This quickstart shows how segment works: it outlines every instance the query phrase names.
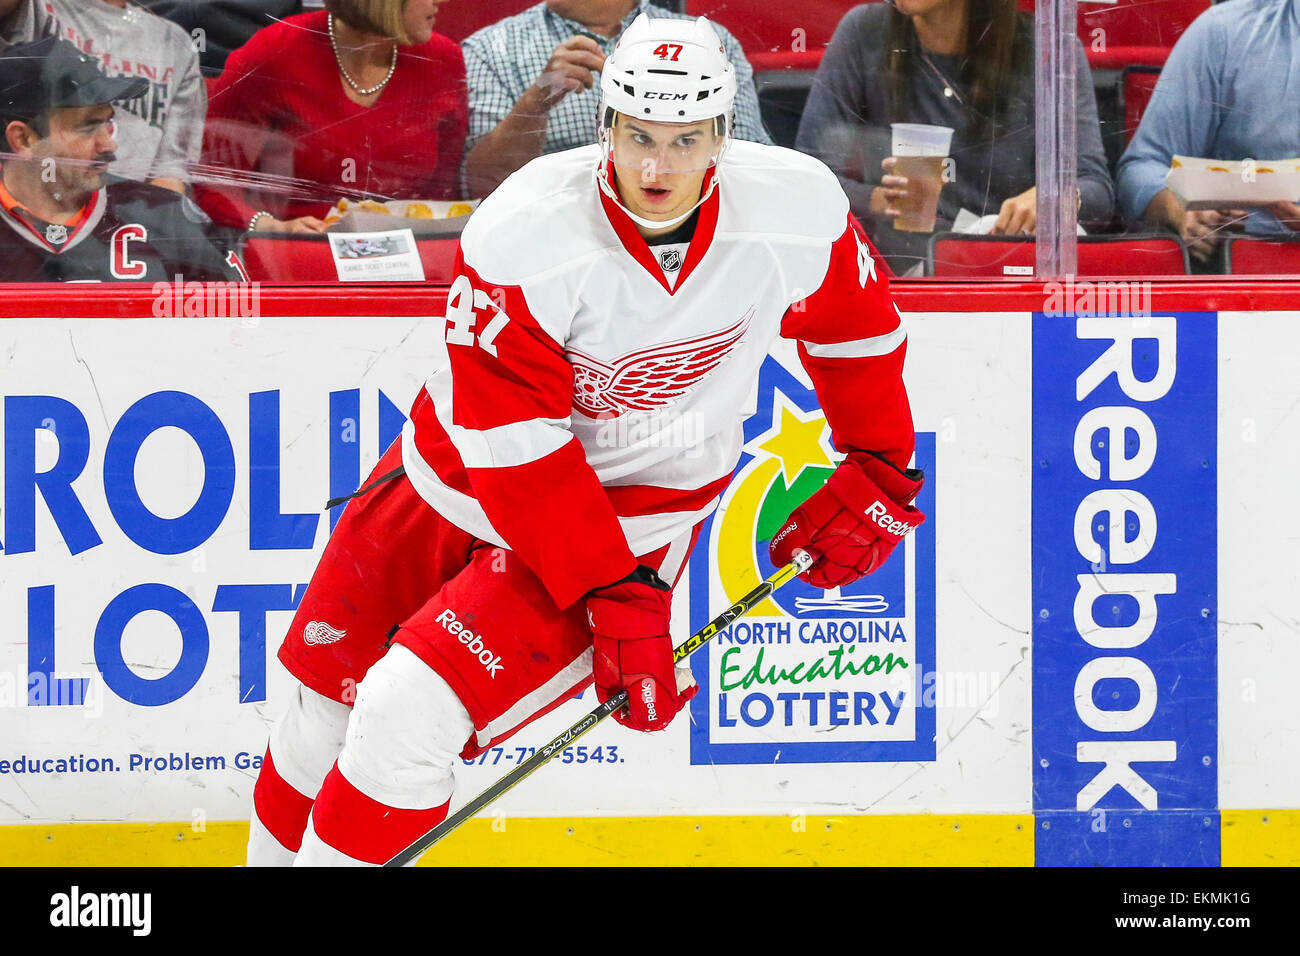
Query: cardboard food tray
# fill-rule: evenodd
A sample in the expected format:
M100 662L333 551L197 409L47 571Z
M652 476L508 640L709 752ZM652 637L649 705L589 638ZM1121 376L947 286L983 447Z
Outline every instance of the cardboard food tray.
M1175 155L1165 182L1189 210L1265 206L1280 201L1300 202L1300 159L1268 160L1223 160Z
M470 214L447 219L411 218L364 211L349 211L337 222L328 227L328 232L378 232L411 229L416 238L454 238L459 236L470 218Z

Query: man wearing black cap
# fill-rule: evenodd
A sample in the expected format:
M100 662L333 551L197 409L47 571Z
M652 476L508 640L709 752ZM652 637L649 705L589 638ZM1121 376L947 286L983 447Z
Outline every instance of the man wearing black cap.
M0 246L0 281L168 281L179 275L192 280L248 281L236 252L222 247L207 218L190 200L166 189L134 181L107 182L106 169L115 158L114 103L142 96L149 87L144 79L104 76L92 58L65 41L49 38L13 46L0 55L0 126L4 139L0 186Z
M207 106L207 96L197 51L213 38L199 31L192 36L179 26L127 0L0 0L0 51L12 43L31 42L47 36L68 40L82 52L94 56L101 71L113 77L144 77L150 82L146 94L118 104L118 158L111 172L123 178L147 181L184 193L200 158Z

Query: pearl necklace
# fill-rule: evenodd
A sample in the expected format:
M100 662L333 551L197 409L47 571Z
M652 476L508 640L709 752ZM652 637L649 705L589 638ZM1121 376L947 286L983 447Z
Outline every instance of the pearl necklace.
M328 25L332 48L339 68L344 79L359 96L369 96L379 92L384 89L391 79L395 71L398 56L397 45L394 44L390 66L387 75L378 85L368 89L363 89L349 74L343 62L336 39L333 17L331 13L328 17Z

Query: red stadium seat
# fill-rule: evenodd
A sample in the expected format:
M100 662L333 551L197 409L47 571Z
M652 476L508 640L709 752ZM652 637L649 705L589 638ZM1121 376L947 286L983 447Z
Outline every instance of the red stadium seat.
M926 275L954 278L1020 276L1032 279L1035 260L1035 244L1033 239L1010 239L1001 237L975 236L959 233L937 233L931 239L927 256Z
M338 282L338 277L328 243L324 236L290 236L269 235L250 238L244 248L244 260L252 279L269 282ZM417 238L417 244L427 281L449 285L453 278L453 268L458 238Z
M1149 47L1171 48L1193 20L1212 5L1211 0L1120 0L1116 4L1081 0L1078 6L1079 37L1091 54L1093 45L1106 48Z
M505 18L519 13L536 4L536 0L473 0L473 2L445 3L438 8L434 29L439 33L459 42L478 30Z
M801 52L784 51L747 53L747 57L755 74L771 71L816 72L824 53L824 48L819 47Z
M1119 69L1128 64L1163 65L1170 49L1188 25L1211 5L1211 0L1120 0L1114 3L1079 0L1077 31L1093 69ZM823 50L844 14L858 4L858 0L798 0L778 5L766 0L685 0L684 9L688 14L709 16L734 34L748 55L796 52L795 45L807 52ZM1034 10L1034 0L1020 0L1020 7L1028 13ZM444 6L448 16L457 8L475 9L471 4ZM439 30L443 29L445 13L439 12ZM508 5L501 0L493 0L492 7Z
M1122 70L1118 85L1118 95L1120 108L1124 124L1124 142L1127 147L1138 127L1152 94L1161 71L1161 67L1142 65L1128 65Z
M824 49L839 22L847 11L859 4L860 0L793 0L787 3L773 3L768 0L686 0L683 11L693 16L705 16L723 25L735 36L747 54L796 52L795 43L803 51L820 51Z
M1078 34L1093 69L1119 69L1132 64L1162 66L1171 48L1192 21L1212 5L1212 0L1120 0L1110 3L1099 0L1079 0L1077 11ZM1034 0L1020 0L1020 8L1031 12L1034 8Z
M947 278L1016 277L1032 278L1035 259L1035 243L1033 237L1015 238L948 233L938 233L931 238L927 264L927 275ZM1177 239L1167 236L1087 236L1079 238L1077 272L1081 276L1126 276L1186 275L1189 271L1186 251Z
M1226 273L1238 275L1277 275L1294 276L1300 273L1300 238L1271 240L1243 237L1232 237L1225 242Z

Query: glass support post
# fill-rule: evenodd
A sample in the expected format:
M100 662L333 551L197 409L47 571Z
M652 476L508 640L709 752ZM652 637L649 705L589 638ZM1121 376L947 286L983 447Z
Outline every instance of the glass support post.
M1038 0L1035 5L1036 165L1037 200L1036 277L1040 279L1058 279L1075 274L1077 267L1077 139L1076 100L1077 0Z

